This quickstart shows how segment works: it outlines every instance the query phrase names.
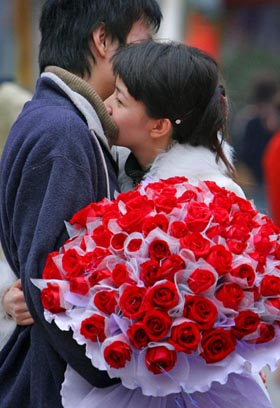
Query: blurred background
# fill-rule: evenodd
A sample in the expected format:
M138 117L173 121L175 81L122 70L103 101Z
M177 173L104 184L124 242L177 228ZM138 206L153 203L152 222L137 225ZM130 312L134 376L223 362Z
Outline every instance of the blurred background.
M279 119L280 99L279 85L280 81L280 0L158 0L162 7L164 19L158 38L178 40L200 48L214 56L220 65L229 98L229 120L230 142L235 147L238 179L248 198L253 200L260 211L273 217L274 221L280 226L280 150L280 123ZM16 118L24 102L32 96L38 74L37 58L40 39L38 24L42 0L0 0L0 155L11 124ZM280 377L268 375L269 387L275 407L280 408Z

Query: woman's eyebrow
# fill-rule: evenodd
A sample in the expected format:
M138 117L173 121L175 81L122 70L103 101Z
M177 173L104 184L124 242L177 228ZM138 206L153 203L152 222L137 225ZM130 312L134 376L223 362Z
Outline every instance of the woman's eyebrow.
M116 88L117 92L123 96L123 98L127 99L127 98L124 92L116 85L115 86L115 90Z

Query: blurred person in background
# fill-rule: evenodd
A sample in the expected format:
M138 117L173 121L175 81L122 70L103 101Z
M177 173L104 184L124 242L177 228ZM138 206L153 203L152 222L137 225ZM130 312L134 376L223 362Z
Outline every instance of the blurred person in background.
M262 164L265 183L268 206L270 211L271 216L276 225L280 226L280 92L277 93L275 100L275 106L277 110L278 114L278 128L271 138L267 146L263 156ZM280 381L280 374L279 376L279 383Z
M262 157L265 150L266 146L277 128L277 112L274 100L279 87L278 82L268 75L256 81L253 90L251 112L251 116L245 125L243 137L240 142L240 157L251 171L255 181L258 185L262 185L263 181L262 161Z
M1 156L4 145L9 132L11 127L16 120L23 107L26 102L32 98L32 94L28 91L16 83L11 79L0 79L0 156Z
M251 190L250 194L254 200L257 208L267 213L267 206L265 198L264 183L262 165L262 160L265 149L268 143L278 126L277 112L274 101L279 88L279 81L272 75L266 74L262 74L253 83L252 95L251 99L252 103L243 108L236 117L234 126L239 133L239 141L237 147L237 156L239 161L245 165L251 180Z
M6 291L10 288L11 292L10 301L14 301L17 306L15 310L13 309L10 317L6 313L0 300L0 319L1 323L0 330L0 350L6 342L13 332L16 326L16 321L19 317L18 324L31 324L33 321L28 311L21 288L21 282L4 261L4 256L0 245L0 266L1 274L0 299L2 299ZM1 157L3 148L11 127L16 120L25 103L32 98L32 94L9 78L2 78L0 81L0 155Z

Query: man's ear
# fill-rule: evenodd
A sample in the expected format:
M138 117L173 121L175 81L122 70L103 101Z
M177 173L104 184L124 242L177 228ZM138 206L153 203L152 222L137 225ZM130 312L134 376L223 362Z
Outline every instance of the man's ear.
M104 23L100 23L100 24L92 33L92 41L94 49L95 50L94 55L96 55L96 54L103 58L106 56L106 42L108 39L106 38L105 25Z
M166 136L170 136L171 138L172 132L172 125L170 120L166 118L162 118L160 119L155 119L151 130L150 133L151 137L156 139L157 138L165 137Z

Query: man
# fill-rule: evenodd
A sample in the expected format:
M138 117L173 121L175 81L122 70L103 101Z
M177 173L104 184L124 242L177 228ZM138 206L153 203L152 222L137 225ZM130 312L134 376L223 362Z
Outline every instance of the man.
M107 140L114 137L115 129L107 114L102 101L113 92L114 82L110 59L119 46L126 43L146 39L151 35L151 29L158 30L162 16L156 0L47 0L44 4L40 22L41 38L39 61L42 74L38 81L33 99L26 105L11 131L4 150L0 170L0 236L4 252L13 270L21 279L28 307L35 321L34 325L27 327L18 326L0 354L0 408L28 407L37 408L45 407L53 408L62 407L59 394L67 362L93 386L105 387L114 383L105 373L93 368L89 359L85 357L84 347L78 346L72 338L71 332L64 333L44 320L39 291L32 285L31 278L41 278L47 253L58 249L68 236L63 223L78 210L92 201L97 201L107 196L112 198L117 186L117 170Z

